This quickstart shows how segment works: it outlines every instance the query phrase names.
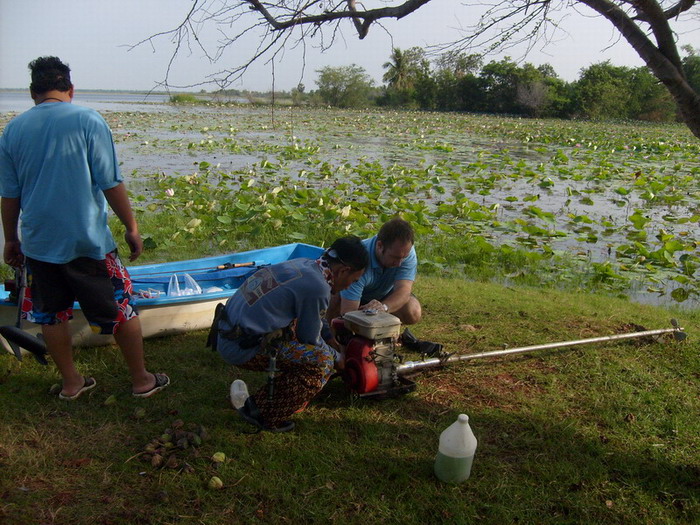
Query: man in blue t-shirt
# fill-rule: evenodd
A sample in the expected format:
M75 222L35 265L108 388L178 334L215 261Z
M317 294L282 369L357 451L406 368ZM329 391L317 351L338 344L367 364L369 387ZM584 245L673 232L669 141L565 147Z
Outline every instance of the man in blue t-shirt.
M29 285L21 305L23 317L41 325L47 348L63 379L59 399L72 401L97 385L95 379L81 375L74 365L69 324L75 299L95 332L113 335L121 349L131 376L133 396L148 397L166 387L170 381L166 375L149 373L145 367L141 326L131 299L132 283L116 252L116 244L107 225L108 208L112 209L126 229L125 236L132 262L142 253L143 245L119 169L110 129L102 117L93 109L72 105L74 90L70 77L70 68L55 57L40 57L29 64L31 75L30 94L36 105L8 123L0 140L0 188L2 220L5 239L4 260L9 266L27 268Z
M329 306L328 318L332 319L349 311L372 309L388 312L398 317L404 325L414 324L420 321L422 312L420 303L412 293L413 284L416 278L417 262L414 246L414 233L410 223L397 217L390 220L383 225L376 236L362 241L370 256L370 264L362 278L338 295L334 295Z

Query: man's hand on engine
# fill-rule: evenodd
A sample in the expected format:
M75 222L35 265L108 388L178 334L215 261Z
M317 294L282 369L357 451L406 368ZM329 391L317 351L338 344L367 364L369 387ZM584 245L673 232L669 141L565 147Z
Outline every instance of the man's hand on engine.
M359 307L360 310L371 310L369 309L376 310L382 312L388 312L388 307L383 303L377 300L372 300L366 304Z

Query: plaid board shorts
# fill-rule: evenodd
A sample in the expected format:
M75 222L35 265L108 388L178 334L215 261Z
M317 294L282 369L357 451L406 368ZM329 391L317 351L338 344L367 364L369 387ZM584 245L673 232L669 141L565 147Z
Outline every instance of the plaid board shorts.
M85 257L81 257L64 264L47 263L26 257L28 284L22 306L22 318L41 325L52 325L73 319L73 304L77 300L94 333L106 335L114 334L120 325L138 315L132 303L133 288L131 278L115 251L106 254L105 260L97 260Z

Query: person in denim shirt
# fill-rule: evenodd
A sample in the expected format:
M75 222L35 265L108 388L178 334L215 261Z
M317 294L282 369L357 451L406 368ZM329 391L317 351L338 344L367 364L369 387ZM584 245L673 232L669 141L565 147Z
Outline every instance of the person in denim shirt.
M331 294L345 289L362 276L368 263L368 255L361 240L356 237L344 237L336 240L318 259L294 259L262 268L247 279L217 314L213 326L212 343L227 363L253 371L268 371L268 378L275 378L249 397L246 383L238 378L230 387L230 400L244 420L263 430L281 432L291 430L295 424L287 419L302 409L324 386L336 368L340 369L343 365L342 348L333 337L326 319L326 314Z

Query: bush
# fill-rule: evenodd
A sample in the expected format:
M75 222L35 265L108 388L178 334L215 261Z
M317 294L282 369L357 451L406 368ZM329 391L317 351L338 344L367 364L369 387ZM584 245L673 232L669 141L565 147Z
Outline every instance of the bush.
M199 101L196 95L187 93L182 93L184 94L179 94L171 95L169 99L171 103L177 104L188 103L195 103Z

